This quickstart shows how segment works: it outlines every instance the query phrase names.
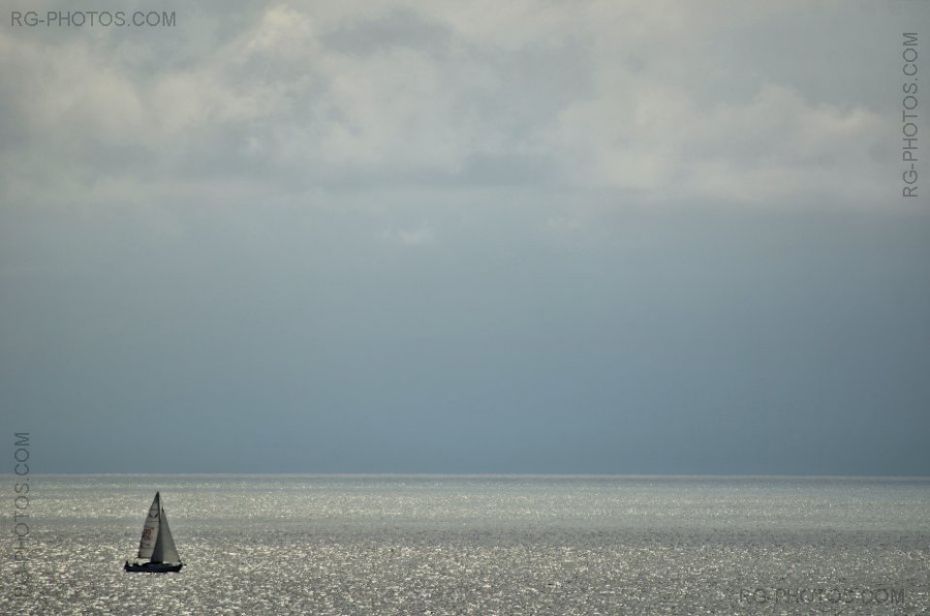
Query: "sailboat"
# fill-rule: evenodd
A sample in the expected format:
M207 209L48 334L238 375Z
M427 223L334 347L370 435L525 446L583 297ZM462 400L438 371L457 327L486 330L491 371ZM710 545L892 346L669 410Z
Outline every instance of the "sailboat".
M148 562L130 564L128 559L123 567L125 572L152 572L156 573L179 572L183 566L170 531L166 514L160 499L160 493L157 491L145 521L139 547L138 554L138 559L148 559Z

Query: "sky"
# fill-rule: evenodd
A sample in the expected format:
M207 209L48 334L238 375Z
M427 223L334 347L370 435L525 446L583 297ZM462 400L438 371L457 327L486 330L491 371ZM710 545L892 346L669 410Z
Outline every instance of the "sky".
M33 472L198 472L930 475L930 200L901 197L902 32L919 32L919 68L929 67L930 3L898 2L592 2L203 2L196 6L128 3L125 10L175 10L175 27L12 27L9 10L68 10L64 2L7 2L0 31L0 401L5 457L11 459L13 432L30 432ZM925 105L919 108L920 152L930 135ZM930 167L920 161L921 193L930 194Z

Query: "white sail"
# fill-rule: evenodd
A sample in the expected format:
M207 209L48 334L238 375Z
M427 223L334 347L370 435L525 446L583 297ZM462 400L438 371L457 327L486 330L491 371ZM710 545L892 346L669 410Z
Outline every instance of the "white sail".
M164 508L160 508L159 516L160 526L151 556L151 562L156 563L175 563L180 562L180 558L173 540L167 518Z
M139 547L138 558L143 559L147 559L152 556L159 534L159 522L161 510L159 493L156 493L155 497L146 518Z

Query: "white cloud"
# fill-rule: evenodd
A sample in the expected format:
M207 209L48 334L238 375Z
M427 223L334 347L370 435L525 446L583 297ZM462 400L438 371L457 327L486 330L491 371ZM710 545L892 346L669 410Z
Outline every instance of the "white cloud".
M388 229L382 230L379 236L384 240L388 242L410 247L417 247L429 245L436 243L437 239L434 231L429 225L422 225L412 228L404 228Z
M848 102L826 101L758 70L763 48L724 54L728 41L771 20L804 36L805 3L653 2L557 4L524 0L513 3L380 2L365 7L329 4L271 6L211 50L194 53L192 65L173 61L170 53L185 54L184 37L197 38L197 30L169 33L182 41L150 72L122 60L105 34L72 37L59 45L23 32L0 34L1 68L16 84L1 91L8 131L26 131L18 143L3 145L5 198L92 200L100 175L150 191L160 183L186 187L192 200L225 177L266 190L269 199L280 199L323 186L378 188L439 183L455 186L521 184L527 187L600 188L650 203L719 200L741 203L802 200L831 194L841 201L867 201L887 192L890 166L869 156L894 130L883 112L856 98L852 87ZM798 44L797 63L830 63L816 54L817 37ZM830 4L818 9L848 20L872 17L847 4Z

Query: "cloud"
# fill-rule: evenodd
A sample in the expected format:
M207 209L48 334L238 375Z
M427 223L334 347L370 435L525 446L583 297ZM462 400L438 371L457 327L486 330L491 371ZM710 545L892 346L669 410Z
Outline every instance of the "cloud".
M688 93L675 87L643 84L626 104L618 103L623 98L608 93L593 101L584 101L565 110L550 137L554 147L573 152L569 159L578 162L571 175L578 184L604 184L638 192L651 201L666 199L711 199L753 203L808 196L831 196L849 200L857 197L880 198L881 179L868 155L868 147L880 143L890 130L879 114L859 106L844 107L807 101L797 92L781 86L766 85L746 103L717 103L702 111L696 107Z
M617 203L728 202L739 204L831 200L850 203L874 200L887 193L892 161L874 159L895 129L867 86L847 87L845 100L825 100L821 92L774 70L763 72L766 51L741 43L767 24L805 37L785 61L830 69L830 59L816 54L821 38L805 29L805 5L793 3L717 3L698 7L684 2L563 5L528 1L507 4L383 2L362 10L332 5L279 5L253 10L252 19L235 19L223 10L196 16L179 11L177 32L72 32L59 41L30 32L5 30L0 36L2 71L13 78L0 92L3 109L2 189L5 202L92 202L101 197L100 182L125 186L133 196L171 192L190 202L216 198L215 186L227 180L269 200L293 199L314 190L391 190L412 186L442 186L451 191L504 184L538 191L615 190ZM824 19L856 23L874 17L850 5L832 4L817 9ZM203 36L216 40L212 49L198 43ZM220 198L237 199L235 190Z
M381 238L389 242L410 247L424 246L436 243L436 236L432 228L426 225L422 225L414 228L386 229L379 234Z

